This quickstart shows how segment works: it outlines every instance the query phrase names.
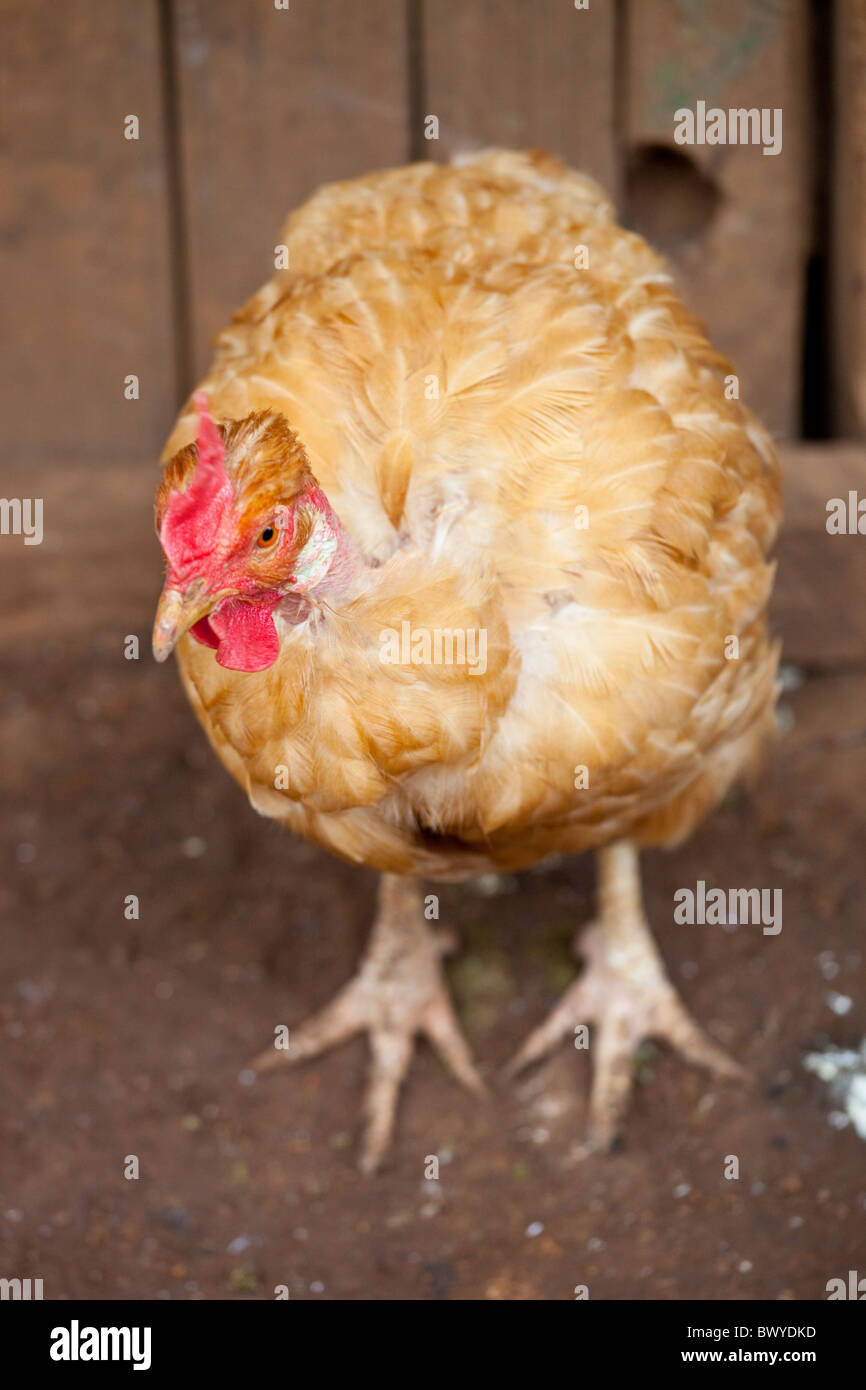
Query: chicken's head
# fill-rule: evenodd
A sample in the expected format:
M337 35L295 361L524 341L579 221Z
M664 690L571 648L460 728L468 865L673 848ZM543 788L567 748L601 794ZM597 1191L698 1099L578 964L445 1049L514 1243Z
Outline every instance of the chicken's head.
M230 669L248 672L264 670L276 661L280 644L274 617L279 606L297 614L306 612L302 599L325 583L333 571L344 563L349 549L348 538L312 474L304 448L281 415L267 410L218 426L210 416L205 394L194 397L199 419L197 440L168 460L156 498L156 527L167 562L167 572L154 626L153 649L156 659L163 662L187 630L196 641L215 650L217 663Z

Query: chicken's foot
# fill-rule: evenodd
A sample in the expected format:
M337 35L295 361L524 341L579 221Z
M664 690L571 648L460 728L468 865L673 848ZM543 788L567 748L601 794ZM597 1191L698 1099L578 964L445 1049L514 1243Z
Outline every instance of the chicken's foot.
M643 913L636 846L624 840L598 852L598 919L585 929L575 951L586 963L583 972L540 1026L533 1031L507 1069L512 1076L549 1053L566 1035L571 1036L580 1024L596 1025L589 1050L594 1062L589 1112L589 1137L592 1148L609 1150L619 1136L634 1080L634 1053L642 1041L650 1037L666 1041L688 1060L722 1077L744 1079L747 1074L704 1034L688 1013L670 981Z
M478 1094L485 1090L458 1024L439 960L455 945L447 933L434 933L425 922L421 889L414 880L384 873L381 880L377 917L358 972L328 1005L291 1033L288 1049L269 1048L254 1060L252 1067L259 1072L313 1057L365 1029L369 1034L372 1057L364 1104L365 1126L360 1163L363 1172L373 1172L380 1164L391 1139L399 1090L409 1068L416 1034L424 1034L459 1081Z

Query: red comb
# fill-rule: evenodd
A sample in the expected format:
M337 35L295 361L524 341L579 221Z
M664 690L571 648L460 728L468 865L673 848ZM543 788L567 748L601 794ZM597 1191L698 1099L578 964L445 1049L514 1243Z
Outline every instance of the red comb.
M197 448L197 464L194 476L184 492L173 492L169 500L159 537L172 566L198 565L215 545L232 503L232 488L224 464L225 452L223 443L210 412L207 394L199 390L192 398L198 415Z
M197 449L199 469L207 470L214 466L221 469L224 456L223 445L209 411L208 397L206 391L197 391L192 398L198 415Z

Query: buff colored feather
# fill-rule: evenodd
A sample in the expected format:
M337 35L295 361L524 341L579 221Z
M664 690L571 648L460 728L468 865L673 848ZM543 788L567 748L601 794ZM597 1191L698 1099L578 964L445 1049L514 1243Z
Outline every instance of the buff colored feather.
M728 367L678 300L661 261L640 238L619 228L600 189L547 155L488 152L454 167L420 164L322 188L285 226L291 265L254 296L223 333L204 388L215 420L244 422L257 411L279 412L297 441L281 451L279 436L255 438L256 422L229 427L243 494L249 503L301 483L308 467L366 563L346 593L304 622L281 627L277 664L254 674L223 669L210 650L185 637L178 648L185 686L217 753L259 810L347 858L386 870L446 877L528 864L556 851L581 851L630 834L643 844L670 843L687 833L750 764L771 724L777 651L765 632L772 568L766 559L779 517L779 472L771 441L754 418L724 391ZM460 665L406 666L381 661L381 632L414 628L484 630L488 652L483 675ZM181 484L192 464L196 422L190 402L167 444L164 492ZM575 248L586 247L587 268L576 268Z

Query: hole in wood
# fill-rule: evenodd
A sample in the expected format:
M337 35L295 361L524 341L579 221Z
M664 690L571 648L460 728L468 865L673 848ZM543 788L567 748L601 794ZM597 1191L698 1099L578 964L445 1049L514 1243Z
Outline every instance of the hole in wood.
M626 178L627 218L629 225L663 253L675 253L687 243L700 240L714 218L722 195L716 184L700 169L689 155L661 144L647 144L635 148L629 160Z

